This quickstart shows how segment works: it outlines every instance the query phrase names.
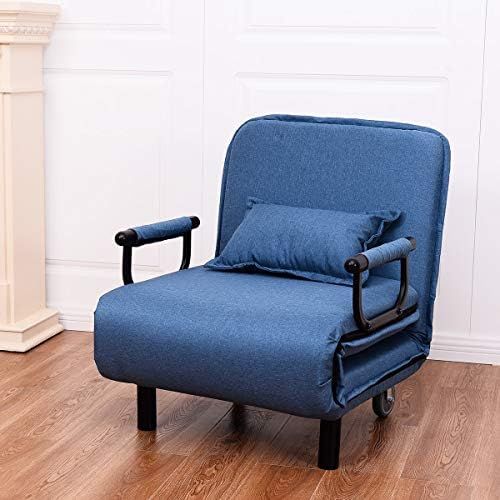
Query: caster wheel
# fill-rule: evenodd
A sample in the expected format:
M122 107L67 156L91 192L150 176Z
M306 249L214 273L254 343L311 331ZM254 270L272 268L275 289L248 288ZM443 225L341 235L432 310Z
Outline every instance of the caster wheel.
M374 412L378 417L385 418L392 412L395 402L395 387L393 387L372 398L372 407Z

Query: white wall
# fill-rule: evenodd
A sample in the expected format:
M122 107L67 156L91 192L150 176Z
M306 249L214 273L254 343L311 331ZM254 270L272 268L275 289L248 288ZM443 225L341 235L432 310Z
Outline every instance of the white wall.
M484 353L484 360L496 361L500 365L500 260L500 221L500 161L498 151L500 132L499 114L500 110L500 1L489 0L486 26L484 79L480 144L478 170L475 248L473 271L473 292L471 304L471 323L468 338L461 344L464 350L473 350Z
M61 312L62 322L69 328L92 329L92 313L99 295L120 283L120 251L113 241L115 231L134 225L202 211L201 201L203 65L203 2L199 0L181 1L68 0L63 2L61 17L45 59L46 107L47 237L47 275L49 303ZM139 249L135 256L135 277L141 279L174 269L169 263L180 260L176 244Z
M195 232L195 263L207 260L213 253L220 179L225 149L236 126L248 117L268 113L291 113L359 117L412 122L437 128L448 136L454 153L432 355L439 358L500 362L500 319L493 314L500 297L493 284L500 279L493 252L500 249L499 237L495 237L498 175L492 144L499 131L493 119L499 104L499 69L494 55L500 44L492 25L500 20L498 4L487 9L487 0L424 0L417 2L356 0L349 2L326 0L190 0L106 0L65 0L53 41L46 54L47 226L47 253L48 297L51 306L60 310L67 328L88 329L98 295L120 283L120 253L112 238L118 229L184 214L200 214L203 228ZM141 279L175 269L179 256L177 241L137 251L136 278Z

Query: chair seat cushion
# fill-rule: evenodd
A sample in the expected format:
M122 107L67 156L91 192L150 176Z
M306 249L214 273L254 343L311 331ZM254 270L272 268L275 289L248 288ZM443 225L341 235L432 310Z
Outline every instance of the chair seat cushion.
M352 289L347 287L273 275L242 273L222 273L198 267L115 289L100 299L95 315L95 359L100 373L111 379L238 402L304 416L323 418L332 414L347 401L338 401L336 387L345 386L345 381L335 379L334 358L341 335L357 330L352 313ZM393 306L399 287L399 281L372 275L364 285L364 308L368 318ZM389 370L404 365L408 358L422 349L407 331L399 333L403 347L399 357L396 339L390 358L377 366L374 362L362 370L366 387L376 382ZM398 323L387 327L376 334L382 340L418 321L418 311ZM408 296L408 306L417 303L417 293L411 287ZM342 370L341 377L349 377L348 371Z

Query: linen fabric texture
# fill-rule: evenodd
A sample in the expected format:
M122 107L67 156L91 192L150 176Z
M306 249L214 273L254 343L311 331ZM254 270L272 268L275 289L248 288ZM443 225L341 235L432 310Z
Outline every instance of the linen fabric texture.
M351 398L360 393L386 374L421 354L421 347L412 335L395 333L419 319L418 311L403 321L378 332L379 340L400 337L395 345L379 346L379 354L370 353L365 361L357 361L346 352L341 360L334 357L341 335L357 329L352 314L352 288L262 273L221 273L200 266L116 289L101 297L96 313L95 359L100 372L106 377L135 383L148 387L156 387L248 404L309 417L331 417ZM399 290L399 281L371 275L364 287L364 308L369 318L393 306ZM353 376L345 367L343 380L334 380L334 375L347 361L359 375L355 386L350 386L348 379ZM417 300L417 292L410 287L407 304L412 306ZM403 352L399 340L404 340Z
M138 237L138 242L142 244L178 237L183 235L192 230L192 220L188 217L181 217L178 218L132 228L136 233Z
M267 203L259 199L251 197L247 199L247 208L245 216L220 255L206 264L208 268L220 271L254 269L268 272L293 275L305 279L335 284L352 285L353 281L352 275L344 270L344 264L347 259L365 250L379 239L385 229L402 214L398 211L388 211L368 212L360 214L319 209L286 206ZM368 277L368 272L364 272L362 278L364 283Z
M180 271L140 283L117 288L101 297L95 313L95 358L98 369L106 377L149 387L156 387L238 402L310 417L332 419L415 372L428 354L432 331L432 321L448 183L450 156L448 141L435 130L412 125L351 119L275 115L249 120L236 133L227 152L222 185L216 257L221 254L245 216L247 198L253 196L274 204L357 213L382 210L400 210L402 214L379 239L380 245L410 235L417 239L417 248L409 257L411 286L406 305L418 304L417 312L370 335L345 337L343 332L355 332L351 287L274 274L217 272L203 267ZM393 263L373 268L363 287L364 311L369 318L393 306L399 290L399 265Z
M368 268L371 269L392 261L407 257L413 249L412 243L406 238L398 238L396 241L389 242L362 252L362 254L368 259Z

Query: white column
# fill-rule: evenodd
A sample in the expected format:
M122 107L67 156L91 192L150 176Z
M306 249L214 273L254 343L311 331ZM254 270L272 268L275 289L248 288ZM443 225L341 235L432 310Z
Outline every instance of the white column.
M0 350L26 351L62 330L56 311L46 308L45 287L45 219L44 185L43 84L43 46L48 43L58 9L56 5L16 2L0 2Z

